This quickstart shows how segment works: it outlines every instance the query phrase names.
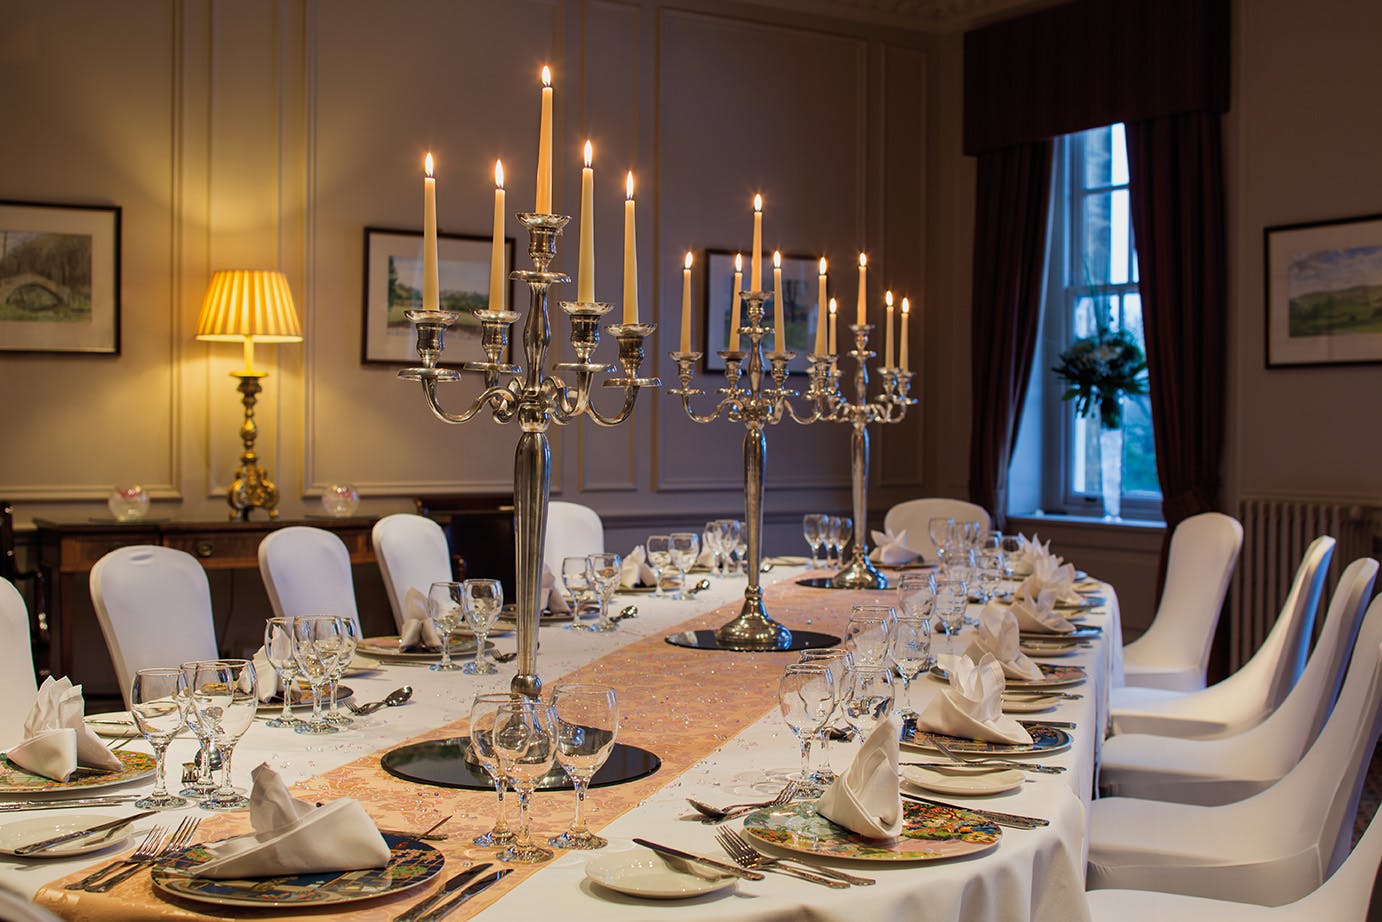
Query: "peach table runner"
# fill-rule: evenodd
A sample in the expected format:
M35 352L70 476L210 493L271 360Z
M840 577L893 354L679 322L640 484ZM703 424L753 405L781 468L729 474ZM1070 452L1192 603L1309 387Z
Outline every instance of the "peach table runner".
M547 676L546 685L567 681L602 683L616 687L621 707L620 741L652 750L663 760L661 770L646 779L596 790L587 801L589 826L599 830L764 716L776 703L778 677L796 653L749 654L685 649L665 643L668 631L631 643L558 679ZM380 751L293 786L296 797L321 802L345 796L358 798L382 828L422 829L444 813L456 813L447 825L448 839L434 844L447 858L439 882L469 864L492 860L496 849L471 846L471 839L489 828L493 818L494 793L449 789L415 784L391 776L380 766ZM34 901L69 920L130 920L281 919L323 916L356 920L388 920L435 888L437 883L361 903L285 912L261 909L222 908L168 898L155 891L145 870L105 894L65 891L62 886L89 873L95 866L51 883L36 894ZM771 612L791 628L842 634L852 604L875 600L881 593L836 591L825 593L789 582L764 589ZM570 791L536 795L531 811L533 839L540 842L566 828L574 806ZM448 921L468 918L491 904L541 866L517 866L511 875L462 906ZM196 838L205 842L248 831L248 815L241 813L207 816ZM676 626L675 631L714 628L733 618L743 603L738 600ZM465 721L457 721L408 742L451 737L464 733Z

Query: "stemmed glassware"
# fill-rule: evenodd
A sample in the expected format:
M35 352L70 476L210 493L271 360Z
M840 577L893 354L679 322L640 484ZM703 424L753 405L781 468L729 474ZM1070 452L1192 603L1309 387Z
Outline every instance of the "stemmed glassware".
M182 667L187 702L195 711L198 720L213 733L222 759L222 784L210 797L201 803L203 809L219 811L240 809L249 805L249 800L231 785L234 747L252 723L259 703L258 699L256 675L252 662L242 659L185 663Z
M552 767L557 750L551 707L547 703L525 698L518 698L499 705L494 718L492 740L500 769L513 786L519 796L519 814L517 835L512 844L496 857L512 863L540 863L552 859L554 852L531 841L529 809L532 795L538 783Z
M463 672L473 675L484 675L497 673L497 666L488 660L486 650L488 635L497 621L503 607L503 587L497 579L469 579L462 582L462 591L466 624L476 636L476 649L474 661L463 666Z
M717 577L722 576L721 567L723 556L723 529L722 520L713 520L707 522L702 531L702 546L711 553L711 563L710 568L711 574Z
M891 666L860 665L854 667L844 711L845 719L856 731L863 740L892 712L894 697Z
M645 544L648 566L653 569L656 575L656 584L653 597L663 598L668 596L663 590L663 570L672 564L672 554L671 537L667 535L650 535Z
M615 689L602 685L569 683L558 685L553 689L551 707L556 737L556 759L570 779L576 794L576 808L570 828L549 840L551 846L574 849L597 849L607 846L607 840L591 832L583 819L583 808L590 781L612 752L619 731L620 715Z
M855 663L852 652L840 647L826 649L801 650L799 662L804 663L819 663L830 667L834 686L835 706L818 732L818 766L810 773L810 784L819 787L824 787L837 779L830 762L830 742L831 730L836 720L843 717L843 708L849 696L853 670Z
M428 615L440 639L441 647L441 660L428 667L432 671L460 671L463 667L453 661L451 655L451 636L465 621L461 583L452 581L437 581L430 585L427 598Z
M335 670L341 650L340 635L342 629L342 620L333 616L320 615L295 618L292 625L294 640L294 654L300 674L310 685L313 701L312 715L309 721L300 723L295 729L299 733L318 735L338 732L339 728L324 720L322 705L324 690Z
M922 618L929 622L932 615L934 600L934 587L931 574L911 572L903 574L899 582L897 590L898 602L901 609L899 616Z
M184 721L198 741L199 747L194 759L196 778L181 789L179 795L199 802L211 796L218 788L213 776L213 764L219 757L216 752L215 735L212 726L203 723L190 705L185 683L179 689Z
M987 603L993 600L1002 578L1002 556L1000 552L984 548L979 552L977 562L977 580L981 602Z
M847 516L834 518L835 526L834 540L835 550L835 566L840 567L844 566L844 548L850 543L854 526L853 519Z
M955 519L946 517L933 517L928 520L928 536L936 551L937 562L944 564L946 560L946 550L951 545L953 532L955 527Z
M735 520L734 524L733 539L734 544L731 571L736 574L742 571L747 575L747 551L748 529L741 520Z
M354 657L359 641L359 626L353 618L341 616L335 616L339 624L339 631L335 639L338 649L328 676L329 708L323 719L328 723L338 726L347 726L353 724L354 720L341 712L338 701L338 690L340 681Z
M1004 577L1011 580L1016 574L1016 567L1023 548L1023 538L1017 534L1003 534L1000 541L1000 546L1003 558Z
M818 569L817 554L824 538L823 531L825 525L823 521L830 517L819 514L808 514L803 516L803 536L810 549L811 555L810 565L812 569Z
M184 723L181 689L184 683L182 670L175 668L148 668L138 670L132 682L131 695L131 713L138 729L153 748L156 762L154 791L133 803L133 807L143 810L158 810L178 808L189 804L187 799L168 792L165 779L166 752L170 743L180 730Z
M898 617L892 629L889 657L903 683L902 703L899 712L902 717L911 717L917 714L911 703L910 693L912 681L932 665L931 648L931 627L929 618L910 617Z
M954 655L955 651L954 643L955 635L962 629L968 603L967 586L964 581L951 577L937 578L935 589L935 611L939 616L947 636L947 653Z
M858 665L886 665L892 626L897 619L893 608L886 606L854 606L845 631L844 645L853 655Z
M700 554L700 541L699 536L693 533L686 532L671 534L671 547L672 561L679 574L679 588L674 597L680 599L689 599L693 597L687 592L688 587L686 580L687 573L695 564Z
M581 631L588 629L581 619L582 612L590 607L595 600L598 590L595 583L591 559L587 556L563 558L561 564L561 579L572 600L573 619L566 629Z
M589 631L602 632L616 630L616 624L610 620L609 607L614 595L618 588L621 576L622 556L616 553L596 553L588 557L594 583L599 593L600 606L598 619L596 623L587 627Z
M275 671L283 703L279 716L266 722L266 726L276 728L294 728L302 722L291 714L293 688L298 672L293 652L293 641L292 618L272 617L267 619L264 635L264 649L266 658Z
M812 784L811 744L826 724L837 704L835 679L830 664L822 661L788 664L780 680L778 700L782 716L799 741L802 763L800 773L790 778L808 786Z
M507 778L502 771L493 744L493 732L495 717L500 706L513 701L514 697L510 693L480 694L474 698L470 711L469 720L470 748L479 763L490 777L494 785L497 801L495 823L489 831L473 839L473 844L481 846L506 846L514 842L516 838L507 823L504 795L507 784Z

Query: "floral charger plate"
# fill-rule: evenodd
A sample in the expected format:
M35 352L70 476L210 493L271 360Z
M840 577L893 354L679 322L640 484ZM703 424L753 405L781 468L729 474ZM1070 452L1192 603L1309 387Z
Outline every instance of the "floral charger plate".
M358 651L385 662L437 662L440 657L440 651L436 649L419 648L408 651L401 651L398 646L399 640L398 635L388 635L362 639L357 646ZM475 654L476 642L474 635L467 634L459 639L453 638L449 646L452 657Z
M1036 721L1019 721L1033 739L1032 744L1013 744L992 742L958 737L918 729L912 721L904 725L901 740L903 745L930 751L939 751L935 744L939 742L955 752L998 755L1017 754L1053 754L1069 749L1073 739L1066 730Z
M214 880L189 876L188 872L209 860L210 856L204 844L194 845L168 858L160 860L151 870L154 888L170 895L199 902L221 905L267 907L319 906L364 900L395 893L423 884L441 871L445 860L443 855L433 847L414 838L383 834L392 852L386 867L353 871L225 880Z
M816 813L814 801L804 801L780 807L760 809L748 815L743 829L750 837L787 850L829 858L884 862L919 862L953 858L987 850L1000 840L1002 833L998 826L973 813L905 801L902 833L892 841L866 838L836 824Z
M122 750L114 753L123 765L120 770L110 772L79 768L73 777L65 782L57 781L28 772L11 763L7 758L0 756L0 794L31 794L57 791L84 790L113 786L142 779L152 775L155 769L155 760L153 756L145 753Z
M1067 687L1083 683L1087 677L1086 670L1080 665L1058 665L1039 663L1038 666L1042 673L1042 678L1031 680L1007 679L1005 687L1010 690L1025 690ZM944 681L949 681L949 674L942 666L938 665L931 668L931 674L934 678Z

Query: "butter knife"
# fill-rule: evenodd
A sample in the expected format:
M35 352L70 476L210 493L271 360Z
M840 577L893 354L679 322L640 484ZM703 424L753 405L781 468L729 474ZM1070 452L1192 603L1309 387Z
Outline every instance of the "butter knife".
M1049 825L1049 821L1043 818L1025 816L978 808L931 799L907 793L901 793L903 798L944 808L965 811L981 816L997 825L1026 829Z
M459 887L467 883L493 866L489 863L484 863L464 870L450 878L437 892L422 900L408 910L394 918L391 922L417 922L426 913L436 906Z
M107 806L118 806L138 799L142 795L132 794L114 797L98 797L71 799L58 799L38 801L9 801L0 803L0 813L26 812L32 810L100 807Z
M469 899L500 880L513 870L506 868L488 874L473 882L458 894L454 895L450 899L420 918L417 922L437 922Z
M667 846L654 843L642 838L634 838L632 841L659 854L711 867L726 874L744 879L759 881L764 879L764 874L747 870L737 865L698 855Z
M83 829L66 833L36 842L20 846L12 850L14 855L25 856L34 854L99 833L115 830L146 817L154 815L155 811L148 811Z

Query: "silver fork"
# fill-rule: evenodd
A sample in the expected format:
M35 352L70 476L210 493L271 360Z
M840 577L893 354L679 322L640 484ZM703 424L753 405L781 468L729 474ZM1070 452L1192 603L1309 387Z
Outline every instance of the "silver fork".
M1065 771L1064 766L1052 766L983 755L968 755L959 753L937 740L931 741L941 753L953 761L961 765L1004 765L1036 773L1057 774Z
M781 865L751 848L745 849L734 839L726 835L727 830L721 830L715 834L717 842L735 863L746 869L778 873L837 889L846 889L851 885L844 881L820 875L811 870L803 870L794 866Z
M761 808L784 806L797 796L801 789L796 783L789 781L777 796L767 801L737 804L732 804L722 809L691 798L687 798L688 803L705 818L701 821L709 824L717 823L737 817Z
M155 825L147 834L136 850L127 858L113 861L87 876L64 886L68 890L81 890L98 882L108 874L129 864L137 864L155 858L168 834L168 827Z
M717 834L723 848L738 860L737 855L741 854L756 862L755 867L760 869L789 862L802 867L808 871L821 874L841 881L859 886L868 886L876 883L875 879L853 875L832 868L810 865L800 860L771 856L760 851L737 831L722 828Z
M142 862L133 864L98 883L86 887L87 892L106 892L131 877L145 865L149 865L159 858L165 857L181 849L189 843L200 822L200 817L185 817L175 832L155 855Z

